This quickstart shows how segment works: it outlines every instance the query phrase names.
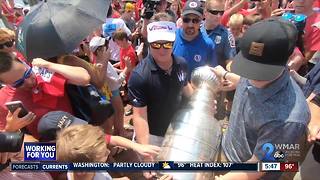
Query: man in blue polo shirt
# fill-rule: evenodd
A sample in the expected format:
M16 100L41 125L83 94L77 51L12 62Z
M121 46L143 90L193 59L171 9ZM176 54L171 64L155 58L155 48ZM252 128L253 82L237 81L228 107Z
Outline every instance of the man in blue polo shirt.
M189 71L188 77L190 77L190 73L196 68L200 66L209 65L214 67L218 64L216 57L215 46L213 42L204 34L200 30L200 25L202 21L203 17L203 10L201 7L201 2L197 0L188 0L182 13L182 18L183 22L182 24L182 28L178 29L176 33L176 40L174 44L173 53L174 55L184 57L188 63Z
M230 32L222 25L220 23L221 18L224 12L224 5L223 1L217 0L207 0L206 2L205 17L205 21L204 26L201 27L201 31L205 34L207 34L210 39L215 43L215 47L217 55L218 64L224 67L225 67L228 62L236 55L235 42L234 38L231 32Z
M232 58L236 55L235 42L234 38L231 32L230 32L222 25L220 23L221 18L224 12L224 2L220 0L207 0L204 12L205 18L204 24L201 28L201 32L206 35L215 43L215 47L217 58L218 64L224 67L230 62ZM225 118L225 116L230 114L231 107L234 93L234 91L225 93L223 92L218 94L217 101L217 113L215 116L216 119L221 120ZM227 98L228 102L226 107L225 98Z
M310 117L310 113L303 94L300 88L290 76L286 65L289 57L294 49L295 42L297 38L297 31L294 25L287 22L282 22L275 19L267 19L250 26L245 33L240 43L240 51L235 58L231 66L232 73L226 71L221 67L216 67L215 71L218 76L237 84L236 92L233 103L229 124L222 141L222 148L227 160L233 162L283 161L296 162L301 162L305 156L309 146L306 141L307 133L307 127ZM285 173L271 172L273 173L259 172L250 173L242 172L228 173L221 178L224 179L277 179L293 177L294 173ZM290 146L298 147L298 149L277 149L278 144L286 144ZM243 77L237 79L235 73ZM275 156L276 154L284 156Z
M150 44L149 55L138 64L131 74L128 85L129 97L133 106L133 120L137 142L143 144L151 144L161 146L166 131L176 111L178 110L182 94L186 95L190 95L192 91L187 79L188 68L185 60L172 54L172 50L176 35L175 34L175 23L164 21L150 23L147 27L147 39ZM152 161L154 157L150 157L143 160L147 161Z

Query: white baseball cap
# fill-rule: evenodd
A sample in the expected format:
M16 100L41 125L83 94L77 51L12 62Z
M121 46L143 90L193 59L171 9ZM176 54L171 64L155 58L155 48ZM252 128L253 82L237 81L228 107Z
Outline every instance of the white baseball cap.
M176 27L175 23L167 21L157 21L159 22L154 22L149 24L147 27L147 38L149 43L151 43L157 41L175 41L176 36L175 31L176 31Z
M91 52L95 52L97 48L104 45L106 41L106 39L98 36L96 36L92 38L89 44L89 48Z

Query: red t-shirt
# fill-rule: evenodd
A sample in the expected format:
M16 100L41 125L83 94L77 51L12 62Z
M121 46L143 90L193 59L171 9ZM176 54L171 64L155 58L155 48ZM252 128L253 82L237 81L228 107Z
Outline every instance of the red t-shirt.
M320 0L314 0L313 7L316 8L320 8Z
M15 25L18 26L23 22L24 18L24 16L19 16L21 17L17 17L16 20Z
M130 45L128 48L124 49L125 48L120 48L120 68L122 71L125 67L125 63L124 59L125 57L129 57L131 62L132 67L135 67L138 61L137 56L136 56L134 48ZM126 77L126 78L127 83L130 76L130 74Z
M15 20L14 9L9 7L6 2L3 1L1 4L2 8L2 13L6 14L7 16L8 14L7 19L10 23L14 23Z
M227 27L229 20L231 16L230 15L230 10L228 11L229 10L225 11L221 18L220 23L221 21L221 24L225 26L226 27ZM256 13L256 9L242 9L237 13L244 15L242 16L246 16L251 15Z
M29 65L31 65L26 59L23 55L23 53L22 55L19 51L15 50L14 53L16 53L16 55L17 59L28 64Z
M39 138L37 130L37 126L39 121L42 116L51 111L61 110L72 114L72 110L69 99L65 91L64 87L66 80L64 77L56 73L52 73L41 68L37 72L37 70L34 71L36 75L37 83L36 87L32 90L28 91L20 89L16 89L9 86L3 87L0 91L0 129L4 129L6 124L6 118L8 111L7 107L4 104L7 102L20 100L28 111L32 112L36 114L36 118L30 125L26 126L29 131L35 138Z
M143 0L137 0L137 2L135 4L136 8L135 6L135 20L138 21L140 20L140 11L142 10L143 6Z
M304 42L305 50L310 51L319 51L320 49L320 14L318 13L313 13L312 15L308 17L306 23L305 27Z

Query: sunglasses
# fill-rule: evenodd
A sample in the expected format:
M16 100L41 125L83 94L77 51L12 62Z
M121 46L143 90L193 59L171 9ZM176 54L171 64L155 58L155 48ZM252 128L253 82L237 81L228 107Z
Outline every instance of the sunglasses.
M14 42L14 40L10 40L12 41L8 41L2 44L0 44L0 49L5 49L3 48L7 47L9 48L13 46Z
M183 19L183 23L189 23L191 20L193 24L197 24L201 21L199 20L201 19L195 18L194 19L185 17Z
M32 69L33 68L29 67L28 68L24 73L23 77L19 79L12 84L11 83L11 87L16 88L17 88L21 87L24 83L25 80L29 78L30 78L30 77L32 73Z
M152 42L154 43L150 43L150 46L154 49L160 49L162 47L165 49L172 49L173 47L173 42L168 42L162 43Z
M207 9L208 12L213 15L218 15L218 14L222 16L224 13L224 11L215 10L211 10Z

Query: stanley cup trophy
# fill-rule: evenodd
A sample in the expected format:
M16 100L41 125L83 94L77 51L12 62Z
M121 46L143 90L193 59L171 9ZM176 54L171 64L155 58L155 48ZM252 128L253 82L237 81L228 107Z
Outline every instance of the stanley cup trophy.
M195 90L194 94L193 94L187 107L178 112L175 117L173 122L170 125L167 131L162 145L160 154L158 155L157 160L162 161L176 161L180 162L197 161L213 161L220 144L221 131L220 124L214 117L215 106L214 102L215 96L218 91L220 83L215 74L210 69L207 65L203 67L200 67L194 70L191 76L191 83ZM213 179L213 172L204 171L188 172L175 172L171 173L163 172L166 174L172 174L174 180L204 180Z

